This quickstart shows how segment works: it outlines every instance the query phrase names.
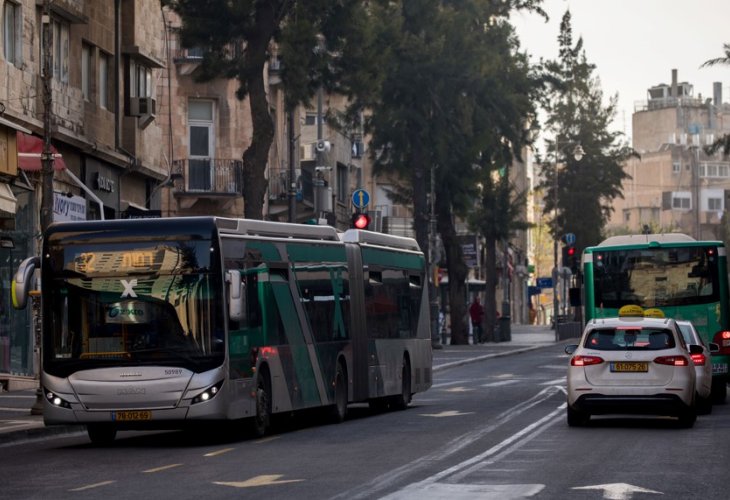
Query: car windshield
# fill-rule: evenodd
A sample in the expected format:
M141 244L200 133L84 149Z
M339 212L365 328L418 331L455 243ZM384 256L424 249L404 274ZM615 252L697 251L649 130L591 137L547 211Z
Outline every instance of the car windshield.
M618 328L605 328L592 330L586 337L584 347L599 350L655 350L670 349L675 347L675 341L671 331L667 329L647 328L631 328L622 327Z
M678 323L681 332L684 339L685 343L690 344L696 344L701 345L703 344L701 340L697 334L693 331L692 327L688 324Z

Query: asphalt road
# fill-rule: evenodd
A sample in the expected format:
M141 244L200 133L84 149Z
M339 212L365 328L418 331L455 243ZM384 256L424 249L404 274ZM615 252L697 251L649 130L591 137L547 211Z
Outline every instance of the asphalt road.
M0 448L0 489L3 498L204 498L391 499L496 499L525 498L548 499L645 499L728 498L726 475L730 468L730 405L717 406L711 415L699 417L694 429L681 429L669 418L598 418L585 428L569 428L565 421L565 357L559 344L524 353L485 360L436 372L433 389L416 397L410 409L398 412L373 413L365 405L351 406L350 418L340 425L319 425L317 412L279 422L276 433L263 439L237 439L205 432L121 433L113 445L101 448L91 446L85 435L56 437L41 441L18 443Z

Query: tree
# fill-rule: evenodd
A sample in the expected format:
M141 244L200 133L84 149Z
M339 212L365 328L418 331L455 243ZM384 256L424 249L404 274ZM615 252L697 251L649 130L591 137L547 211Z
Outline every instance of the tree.
M725 155L730 155L730 134L725 134L717 139L715 142L706 148L706 152L711 155L722 149ZM723 44L723 48L725 55L722 57L715 58L708 60L701 65L701 67L710 67L718 65L726 65L730 66L730 43Z
M385 69L380 94L367 105L372 113L368 124L373 136L371 151L375 153L375 171L398 174L406 183L414 206L414 223L417 242L426 253L429 248L429 204L427 196L431 181L431 175L435 175L437 227L444 244L448 266L452 343L467 343L465 279L468 273L456 236L455 217L466 217L481 192L475 187L482 176L482 165L494 168L493 159L498 151L503 159L505 151L517 151L528 139L527 116L534 113L530 100L533 83L527 74L525 60L515 56L516 41L506 18L512 8L536 5L540 2L493 2L486 0L455 2L432 0L406 0L399 3L391 2L389 19L399 19L391 36L389 56L380 62Z
M318 88L336 88L345 93L352 93L353 78L345 78L355 58L360 65L359 76L367 71L367 39L369 28L365 22L370 18L364 15L365 3L355 0L272 0L268 1L250 0L161 0L182 17L182 42L185 47L197 47L203 49L203 60L195 78L202 81L218 78L238 79L239 85L236 94L237 99L249 98L253 131L250 144L243 154L243 191L245 216L249 218L262 219L267 182L264 175L274 134L274 126L270 114L264 75L264 70L274 43L280 48L281 72L287 111L292 112L299 103L308 103ZM358 82L358 89L365 88Z
M595 66L588 63L581 38L573 45L570 11L566 11L562 19L559 38L559 61L546 64L547 69L554 76L553 99L547 102L547 125L554 133L554 138L546 141L547 157L542 165L543 179L540 186L546 195L543 209L546 214L557 212L551 223L552 238L558 238L567 233L575 233L577 250L597 244L603 239L603 231L612 211L612 201L617 197L622 197L622 181L631 177L623 169L624 162L631 156L638 156L625 142L621 142L622 133L609 131L609 126L616 112L617 96L612 97L608 105L603 105L603 95L598 78L593 76ZM580 160L570 153L576 145L581 145L584 155Z

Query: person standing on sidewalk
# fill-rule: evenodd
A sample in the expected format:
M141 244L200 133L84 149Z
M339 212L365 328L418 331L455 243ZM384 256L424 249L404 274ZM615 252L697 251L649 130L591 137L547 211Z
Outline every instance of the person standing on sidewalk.
M472 324L473 338L474 345L475 344L484 342L483 335L483 329L484 309L480 302L479 296L475 295L474 299L469 308L469 312Z

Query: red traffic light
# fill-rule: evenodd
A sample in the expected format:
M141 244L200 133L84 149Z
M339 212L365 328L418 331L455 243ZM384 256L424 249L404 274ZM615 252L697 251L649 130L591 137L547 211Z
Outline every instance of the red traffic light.
M352 227L356 229L368 229L371 219L369 215L364 213L357 213L352 215Z
M576 251L575 247L568 247L567 250L567 255L570 257L574 256L576 252Z

